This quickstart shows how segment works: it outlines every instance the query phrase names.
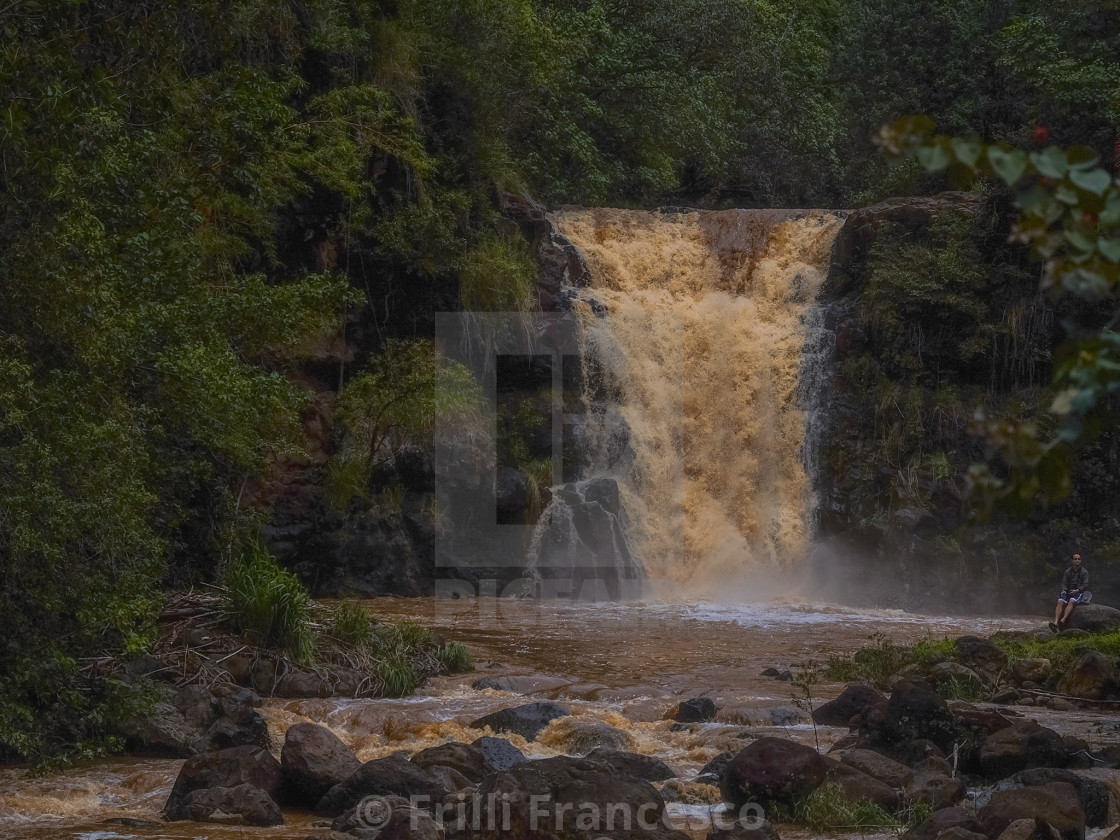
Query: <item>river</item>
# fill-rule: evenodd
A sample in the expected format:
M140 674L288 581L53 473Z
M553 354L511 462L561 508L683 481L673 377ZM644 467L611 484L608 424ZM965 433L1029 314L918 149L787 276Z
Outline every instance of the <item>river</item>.
M1038 627L1042 620L1022 617L954 617L856 609L788 600L749 605L649 602L581 604L505 599L378 599L365 603L381 619L417 619L470 646L478 666L475 673L435 679L407 699L267 700L261 711L268 720L277 756L288 726L307 719L330 727L366 761L402 750L413 752L449 739L471 741L481 734L466 725L481 715L534 699L553 699L571 706L572 716L555 721L533 744L511 737L531 758L567 753L582 739L581 724L600 720L622 731L630 750L660 757L687 779L716 754L744 746L743 735L778 734L813 743L812 725L794 722L804 690L760 673L769 666L784 669L856 650L882 633L898 644L923 638ZM88 762L51 777L33 778L23 768L0 768L0 837L63 840L129 840L133 838L306 838L317 820L311 815L286 811L286 825L276 828L250 828L189 823L134 825L109 820L156 822L183 761L122 758ZM715 722L675 732L663 715L680 700L700 696L712 697L720 708ZM683 788L694 804L671 806L680 820L686 820L712 790ZM811 687L814 703L835 696L841 686L821 682ZM486 677L501 679L514 691L470 688L473 682ZM817 734L823 748L844 732L823 727Z

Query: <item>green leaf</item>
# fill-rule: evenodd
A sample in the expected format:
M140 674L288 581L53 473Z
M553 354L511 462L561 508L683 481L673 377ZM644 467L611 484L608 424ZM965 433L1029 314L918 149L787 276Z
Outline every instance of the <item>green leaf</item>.
M951 157L948 151L940 145L924 146L919 149L917 155L919 163L929 171L939 171L945 169L951 161Z
M1099 221L1101 225L1110 226L1120 224L1120 193L1114 192L1108 196L1104 209L1099 215Z
M951 145L953 150L959 160L971 167L976 165L983 150L982 144L976 140L969 140L958 138L952 138Z
M1071 170L1083 170L1092 168L1099 162L1100 157L1093 149L1086 146L1073 146L1066 150L1066 155Z
M1025 172L1027 167L1027 157L1022 151L1006 151L994 146L988 148L988 159L995 173L1011 187L1018 182Z
M1072 170L1069 175L1071 181L1079 187L1097 195L1103 195L1111 183L1111 176L1104 170L1100 168L1089 170Z
M1120 262L1120 239L1116 238L1100 238L1097 242L1097 247L1101 254L1107 259L1112 262Z
M1043 151L1031 153L1029 158L1041 175L1056 179L1063 178L1070 168L1064 152L1056 147L1049 147Z

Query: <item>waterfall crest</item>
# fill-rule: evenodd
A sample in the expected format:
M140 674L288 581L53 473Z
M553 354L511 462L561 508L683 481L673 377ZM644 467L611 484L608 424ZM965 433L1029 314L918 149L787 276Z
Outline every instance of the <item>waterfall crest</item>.
M788 568L807 554L811 533L811 487L801 455L807 422L799 387L811 307L826 276L832 243L844 219L828 211L735 210L670 213L596 209L563 211L552 216L557 227L582 253L590 270L590 286L574 290L580 322L588 439L593 456L592 473L610 475L618 481L632 551L642 562L652 584L668 592L706 597L762 595L760 570ZM629 441L621 448L612 414L622 416Z

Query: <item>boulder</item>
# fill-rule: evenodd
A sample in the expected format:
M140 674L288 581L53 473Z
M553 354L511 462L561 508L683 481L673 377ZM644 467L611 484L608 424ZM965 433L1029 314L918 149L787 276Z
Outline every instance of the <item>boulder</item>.
M336 818L332 824L332 830L351 840L355 837L361 840L443 840L445 834L444 827L426 810L413 807L408 800L398 796L387 796L375 803L359 803ZM454 811L445 816L450 823L455 819Z
M559 722L549 734L549 745L558 748L571 755L585 755L597 749L623 750L634 746L634 739L626 732L601 721L569 717Z
M964 797L966 790L964 783L953 775L948 765L935 757L919 763L915 768L912 779L903 789L903 800L909 804L927 803L935 812L958 802Z
M868 726L868 733L873 742L889 746L895 746L920 739L930 740L943 751L949 751L959 736L959 730L944 700L922 680L907 680L899 684L891 695L881 721Z
M717 708L713 700L701 697L682 701L671 714L673 719L680 723L707 722L714 720Z
M182 758L229 747L252 745L266 748L270 746L267 724L254 707L260 704L260 697L251 690L223 685L213 689L197 685L188 685L172 692L156 703L155 708L143 717L122 721L121 728L126 737L126 746L132 754Z
M471 745L482 751L484 775L507 770L516 764L527 760L521 751L507 740L490 736L484 736L475 740Z
M167 820L191 819L187 806L187 797L195 791L216 788L232 788L244 785L250 785L259 789L271 797L275 797L281 784L281 765L266 749L246 745L203 754L188 759L181 768L164 809Z
M215 787L195 790L188 794L183 807L173 819L188 819L198 822L212 822L241 824L253 826L274 826L283 824L284 820L278 805L266 792L251 784L242 784L231 787Z
M522 762L507 771L487 776L478 788L478 796L465 802L467 821L478 821L484 828L471 832L473 840L543 840L547 837L561 836L568 840L590 840L604 836L652 840L686 840L689 836L666 827L664 801L659 792L647 782L616 774L608 765L578 757L560 756L552 758ZM487 803L492 796L503 802L508 795L509 807L498 810L502 819L492 826L484 813L476 816L473 811L477 803Z
M775 726L786 727L798 725L806 722L806 717L803 712L795 707L789 706L782 706L769 709L768 713L771 725Z
M722 825L714 825L706 836L704 840L781 840L780 836L775 825L764 819L756 820L735 820L730 826Z
M947 661L933 665L929 670L929 678L934 684L940 686L954 681L963 686L967 686L977 690L983 689L986 681L975 671L960 663Z
M730 762L735 757L736 753L728 751L719 754L709 761L698 773L694 780L697 783L709 784L717 786L720 784L720 779Z
M906 840L936 840L942 833L955 828L960 828L967 831L981 833L982 827L976 816L963 808L958 806L944 808L934 813L913 830L902 836Z
M912 770L905 765L871 750L856 748L841 754L840 759L843 763L852 767L886 784L895 789L902 789L912 781L914 775Z
M784 739L765 737L755 741L739 752L729 763L720 780L721 791L726 801L738 807L751 802L763 804L774 802L790 805L810 794L826 780L830 763L813 748Z
M1054 782L1066 783L1074 788L1085 814L1086 826L1096 828L1102 828L1108 825L1113 796L1109 784L1105 781L1068 770L1052 768L1036 768L1020 772L1000 782L997 789L1009 789L1039 786Z
M1008 655L994 643L987 639L975 636L964 636L955 640L954 645L959 661L972 670L986 676L989 682L993 682L1008 665Z
M454 769L471 782L479 782L487 773L485 756L482 749L475 745L456 742L449 742L422 750L414 754L410 760L414 765L426 770L440 766Z
M608 765L615 773L637 779L654 782L675 778L677 774L664 762L653 757L614 749L598 748L587 754L587 759Z
M282 799L290 804L312 807L335 785L340 783L359 769L362 764L348 747L333 733L324 727L311 723L298 723L288 729L281 755L281 765L283 781Z
M1120 609L1115 608L1100 604L1091 603L1076 607L1067 624L1069 628L1093 632L1109 632L1120 628Z
M546 702L537 702L501 710L473 721L469 727L477 729L489 728L495 732L508 732L520 735L530 742L555 719L570 715L569 710L562 705Z
M440 765L433 765L426 770L429 776L437 787L446 791L462 791L473 786L473 782L456 769Z
M1068 750L1059 734L1030 720L1024 720L990 735L985 740L981 748L979 759L983 772L992 777L1003 777L1025 769L1037 767L1064 767L1068 760Z
M427 796L430 803L439 802L449 791L436 783L428 773L405 758L397 754L367 762L344 780L331 788L320 800L314 811L326 816L338 816L367 796L383 796L396 795L407 799L412 796Z
M854 803L868 800L888 811L896 811L899 805L899 795L892 787L849 765L826 758L828 765L825 783L838 785L847 799Z
M976 707L969 704L956 704L951 707L951 712L961 730L977 734L982 738L1013 725L1013 720L995 710Z
M1084 699L1095 700L1104 699L1114 693L1117 685L1117 661L1115 657L1108 656L1097 651L1090 650L1085 652L1078 661L1061 676L1056 688L1059 693Z
M1075 789L1071 785L1060 782L1052 782L1044 785L995 792L986 806L979 812L978 817L988 837L997 837L1018 819L1042 820L1055 829L1063 840L1085 840L1085 815Z
M473 682L471 688L477 690L491 689L519 694L527 694L550 691L563 687L571 685L571 680L563 678L544 675L502 675L483 677Z
M812 716L817 725L834 726L847 726L853 719L862 716L865 710L870 707L885 710L888 702L886 697L873 686L862 684L849 684L839 697L822 705L813 711Z
M1011 664L1012 675L1016 682L1021 683L1029 681L1038 684L1043 683L1049 674L1051 667L1051 661L1046 658L1038 657L1034 658L1017 658Z

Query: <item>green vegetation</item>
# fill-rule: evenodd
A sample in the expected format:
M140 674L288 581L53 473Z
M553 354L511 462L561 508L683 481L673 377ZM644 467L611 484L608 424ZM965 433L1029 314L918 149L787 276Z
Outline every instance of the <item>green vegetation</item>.
M848 830L873 831L889 831L898 827L899 823L891 814L869 800L851 801L841 786L835 783L826 783L816 789L807 797L797 803L794 809L794 821L807 825L812 831L829 832Z
M883 688L889 688L893 677L909 666L924 670L937 663L954 660L955 648L952 639L935 640L931 638L922 640L912 645L896 645L886 635L878 634L873 645L862 648L849 657L832 656L823 671L829 679L842 682L865 681Z
M298 664L311 664L315 652L315 638L311 624L311 603L309 593L295 575L279 567L274 559L258 541L254 541L249 548L228 567L222 577L227 605L227 620L252 643L282 649Z
M926 112L952 132L1025 146L1042 122L1055 140L1109 154L1120 109L1116 2L899 3L882 0L657 0L341 0L138 3L128 0L39 0L0 9L0 344L0 752L35 761L116 748L113 723L146 692L98 675L91 661L140 654L152 643L165 589L237 575L234 553L267 521L276 475L308 462L307 411L337 401L339 438L327 440L325 476L335 506L401 507L401 492L370 479L408 447L426 447L434 422L454 423L467 445L479 440L477 388L460 369L440 361L432 340L433 312L461 306L525 310L535 304L533 241L501 208L511 196L590 205L833 206L946 185L945 173L886 169L871 136L898 113ZM969 365L993 348L1003 360L1034 316L1024 301L1002 333L982 314L994 274L980 292L970 235L944 228L916 252L878 251L874 260L906 267L905 279L876 289L878 328L892 351L885 367L854 359L845 375L868 386L893 470L860 509L875 524L902 506L956 492L957 464L975 457L962 442L967 394L948 372L931 391L913 364L930 358L899 317L931 301L968 334L949 355ZM1116 333L1093 324L1093 337L1061 367L1064 399L1091 439L1115 381ZM1077 262L1077 290L1111 293L1114 241L1085 216L1062 234ZM1110 225L1111 195L1084 156L1027 163L1073 192L1081 209L1098 195L1097 223ZM237 583L261 617L252 630L309 657L305 640L263 625L285 578L255 560ZM1044 477L1062 469L1039 444L1014 456ZM1031 396L1003 437L1022 441L1037 401ZM547 470L534 458L517 458L539 500ZM952 432L923 437L916 427L931 418ZM1007 150L1004 175L1022 161ZM1033 373L1005 381L1038 384ZM1056 205L1039 199L1044 221Z

